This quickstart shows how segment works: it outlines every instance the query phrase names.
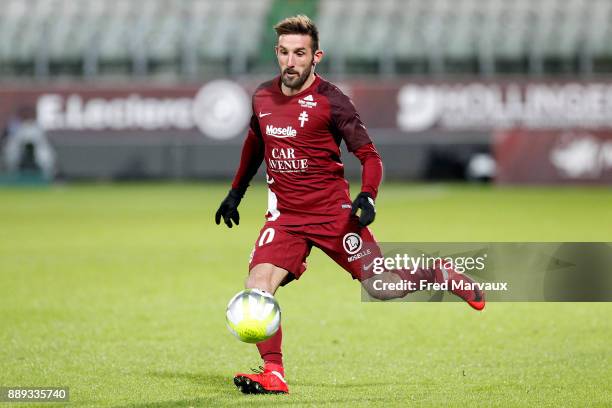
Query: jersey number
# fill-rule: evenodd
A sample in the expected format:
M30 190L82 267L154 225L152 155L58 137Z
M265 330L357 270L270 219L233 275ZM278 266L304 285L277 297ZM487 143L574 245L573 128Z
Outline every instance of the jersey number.
M270 227L263 231L258 242L258 246L260 247L271 242L274 239L275 231L274 229Z

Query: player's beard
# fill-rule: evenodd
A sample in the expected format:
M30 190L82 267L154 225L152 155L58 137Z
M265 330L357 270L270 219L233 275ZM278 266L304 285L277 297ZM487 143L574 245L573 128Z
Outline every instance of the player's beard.
M288 88L296 90L301 88L307 80L312 70L313 66L311 62L301 75L290 77L286 76L287 72L298 73L298 71L291 69L287 68L282 72L281 79L282 83Z

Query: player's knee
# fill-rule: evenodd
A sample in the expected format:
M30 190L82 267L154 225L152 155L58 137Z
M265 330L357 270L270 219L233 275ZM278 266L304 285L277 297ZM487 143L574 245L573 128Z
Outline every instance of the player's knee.
M254 288L264 290L270 292L271 280L270 275L265 273L264 271L258 270L260 271L254 270L256 271L251 270L249 274L246 284L246 288Z
M370 288L371 289L366 289L366 290L371 297L375 299L384 301L403 297L403 294L396 291L382 290L384 291L378 290L374 290Z
M287 272L271 264L259 264L252 268L249 273L246 284L246 288L254 288L263 290L268 292L274 294Z
M402 298L406 296L407 292L403 290L395 289L391 289L380 280L377 280L375 276L362 282L362 286L371 297L375 299L384 301L393 299Z

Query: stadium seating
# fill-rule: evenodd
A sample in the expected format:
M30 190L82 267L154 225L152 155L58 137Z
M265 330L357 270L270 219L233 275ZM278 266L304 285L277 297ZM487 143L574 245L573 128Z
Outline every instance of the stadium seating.
M231 63L250 58L256 54L270 0L253 1L249 0L149 0L142 2L131 0L4 0L0 13L0 63L5 73L10 66L17 69L27 63L34 65L45 63L60 65L81 64L83 74L96 74L100 70L134 72L140 74L154 72L156 67L170 65L170 70L184 73L187 60L192 63L218 61Z
M579 57L596 58L610 58L612 54L612 14L612 2L605 0L513 0L391 0L373 3L366 0L351 1L351 7L345 7L341 0L321 0L319 20L326 43L333 41L334 58L379 60L390 57L396 62L425 61L432 71L448 71L451 64L460 61L474 61L478 71L498 71L503 68L503 62L530 60L532 69L537 69L538 63L549 60L562 60L571 61ZM519 63L518 73L525 69Z
M412 72L416 66L424 72L523 73L597 71L599 61L612 62L612 0L377 0L317 0L316 20L321 32L321 44L328 53L327 66L337 73L372 71L394 73ZM247 73L257 61L272 62L262 58L261 48L270 41L264 34L279 5L275 0L149 0L145 2L133 0L4 0L0 12L0 73L48 75L61 74L91 75L117 72L143 75L164 72L179 75L196 75L209 72L215 66L225 73Z

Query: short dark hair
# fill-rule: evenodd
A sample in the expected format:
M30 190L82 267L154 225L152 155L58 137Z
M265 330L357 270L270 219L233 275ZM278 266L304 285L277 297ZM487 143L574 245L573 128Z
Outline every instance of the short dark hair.
M310 35L312 42L312 46L313 52L319 50L319 36L318 29L312 20L307 15L298 15L286 18L277 23L274 27L277 34L277 38L286 34L295 34Z

